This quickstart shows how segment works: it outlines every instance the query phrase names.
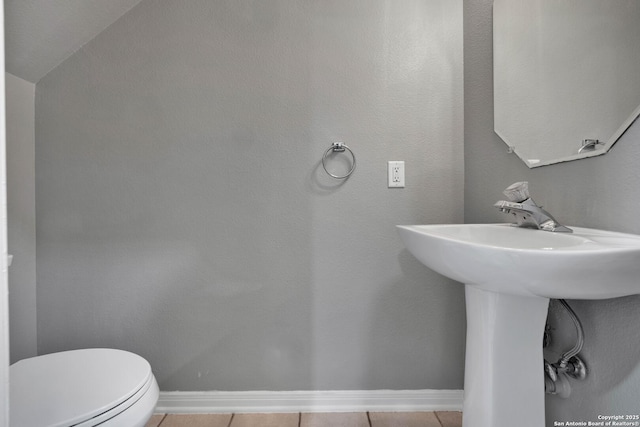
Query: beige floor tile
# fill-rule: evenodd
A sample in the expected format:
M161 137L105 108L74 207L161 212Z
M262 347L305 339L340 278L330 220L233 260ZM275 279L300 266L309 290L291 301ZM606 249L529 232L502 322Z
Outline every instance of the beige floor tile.
M165 414L154 414L150 419L145 426L146 427L158 427L165 416Z
M437 415L443 427L462 427L462 412L436 412L436 416Z
M369 415L371 422L371 427L441 427L440 423L433 412L371 412Z
M186 415L178 414L168 414L159 427L228 427L232 416L231 414L190 414Z
M366 413L302 413L300 427L369 427L368 417Z
M285 413L281 414L235 414L230 427L298 427L300 415L299 413Z

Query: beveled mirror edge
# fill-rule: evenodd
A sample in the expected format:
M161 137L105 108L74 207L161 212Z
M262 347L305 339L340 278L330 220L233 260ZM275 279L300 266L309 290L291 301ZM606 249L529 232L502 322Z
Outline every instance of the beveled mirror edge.
M549 160L541 161L532 161L519 153L517 146L513 145L496 129L494 120L494 131L503 142L507 145L509 153L516 154L529 169L545 166L604 155L611 149L620 138L640 116L640 106L639 104L630 115L612 135L602 147L597 149ZM492 0L492 21L495 22L496 17L495 4L497 0ZM492 37L492 51L495 52L495 34ZM495 72L493 72L493 85L495 88ZM495 90L493 94L494 110L495 112Z
M529 159L524 158L518 151L517 146L511 145L503 135L494 127L494 131L507 146L510 151L515 154L530 168L535 168L560 163L594 157L606 154L629 128L640 116L640 104L634 111L614 133L602 147L594 150L550 160L538 162L534 162Z

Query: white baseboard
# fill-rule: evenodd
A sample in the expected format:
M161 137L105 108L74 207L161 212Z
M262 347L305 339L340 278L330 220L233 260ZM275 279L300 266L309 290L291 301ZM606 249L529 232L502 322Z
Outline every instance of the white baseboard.
M428 411L462 411L463 390L371 390L351 391L252 391L230 392L218 391L196 392L161 392L155 412L180 414L191 413L279 413L302 412L360 412L369 411L373 412Z

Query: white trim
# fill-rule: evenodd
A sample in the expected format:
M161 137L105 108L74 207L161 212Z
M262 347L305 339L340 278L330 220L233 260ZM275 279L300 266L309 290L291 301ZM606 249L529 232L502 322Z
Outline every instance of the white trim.
M462 411L463 390L375 390L353 391L239 391L232 392L216 391L194 392L161 392L155 413L284 413L299 412L354 412L375 411L380 412L419 411Z
M6 138L5 115L5 80L4 45L4 2L0 0L0 121L0 427L9 426L9 340L8 309L7 238L7 211L6 188Z

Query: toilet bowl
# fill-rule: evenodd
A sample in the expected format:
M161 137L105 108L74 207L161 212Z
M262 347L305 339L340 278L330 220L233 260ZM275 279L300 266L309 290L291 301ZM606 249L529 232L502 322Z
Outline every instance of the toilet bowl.
M10 426L15 427L62 427L77 426L86 427L99 425L103 427L143 427L151 416L159 396L158 386L149 364L144 358L126 351L110 349L84 349L49 354L22 360L10 366Z

